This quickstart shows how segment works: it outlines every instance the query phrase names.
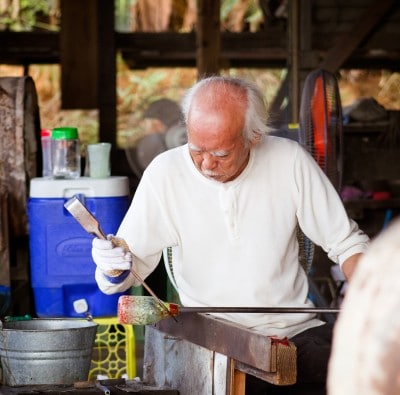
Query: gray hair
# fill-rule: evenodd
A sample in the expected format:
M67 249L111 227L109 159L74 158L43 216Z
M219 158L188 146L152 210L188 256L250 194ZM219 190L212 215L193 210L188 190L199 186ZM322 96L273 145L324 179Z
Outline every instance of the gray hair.
M202 79L188 90L181 103L183 116L185 124L187 124L190 108L194 98L199 91L201 89L216 83L221 83L227 85L239 87L246 92L247 100L247 107L245 116L244 135L249 141L257 140L264 135L268 134L272 130L267 123L268 119L268 112L264 100L262 92L257 85L250 81L233 77L223 76L213 76Z

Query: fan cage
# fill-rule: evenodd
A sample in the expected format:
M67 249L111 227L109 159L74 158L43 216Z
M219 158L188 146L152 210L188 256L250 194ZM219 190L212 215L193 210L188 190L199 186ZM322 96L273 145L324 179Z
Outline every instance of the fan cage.
M312 156L339 192L342 184L342 176L343 162L342 158L343 142L342 110L339 90L337 80L335 75L325 70L320 69L312 72L306 77L302 96L300 112L300 123L299 134L300 142Z

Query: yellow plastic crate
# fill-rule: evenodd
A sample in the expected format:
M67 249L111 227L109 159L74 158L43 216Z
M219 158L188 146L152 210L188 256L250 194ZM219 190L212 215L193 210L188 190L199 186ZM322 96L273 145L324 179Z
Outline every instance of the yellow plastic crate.
M128 379L132 379L136 377L135 341L133 325L120 325L117 317L97 318L92 319L98 324L97 332L93 349L91 365L88 380L94 380L101 376L106 376L110 379L115 378L120 378L124 377Z

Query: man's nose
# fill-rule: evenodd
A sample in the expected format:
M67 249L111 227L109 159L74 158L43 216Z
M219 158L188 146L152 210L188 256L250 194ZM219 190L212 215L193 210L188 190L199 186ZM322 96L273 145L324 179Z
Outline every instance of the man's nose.
M213 155L206 153L204 153L202 159L202 167L206 169L213 169L215 166L217 162L215 157L213 157Z

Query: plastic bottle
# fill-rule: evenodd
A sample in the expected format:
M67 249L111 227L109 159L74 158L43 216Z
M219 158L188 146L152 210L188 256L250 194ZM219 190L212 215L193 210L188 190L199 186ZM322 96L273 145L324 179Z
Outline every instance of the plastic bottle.
M42 160L42 177L45 178L52 178L53 174L52 173L51 148L51 130L47 129L42 129L41 132L41 138Z
M78 129L75 127L59 127L53 129L51 134L52 172L54 178L59 179L75 179L80 177L81 171L80 142L79 143Z

